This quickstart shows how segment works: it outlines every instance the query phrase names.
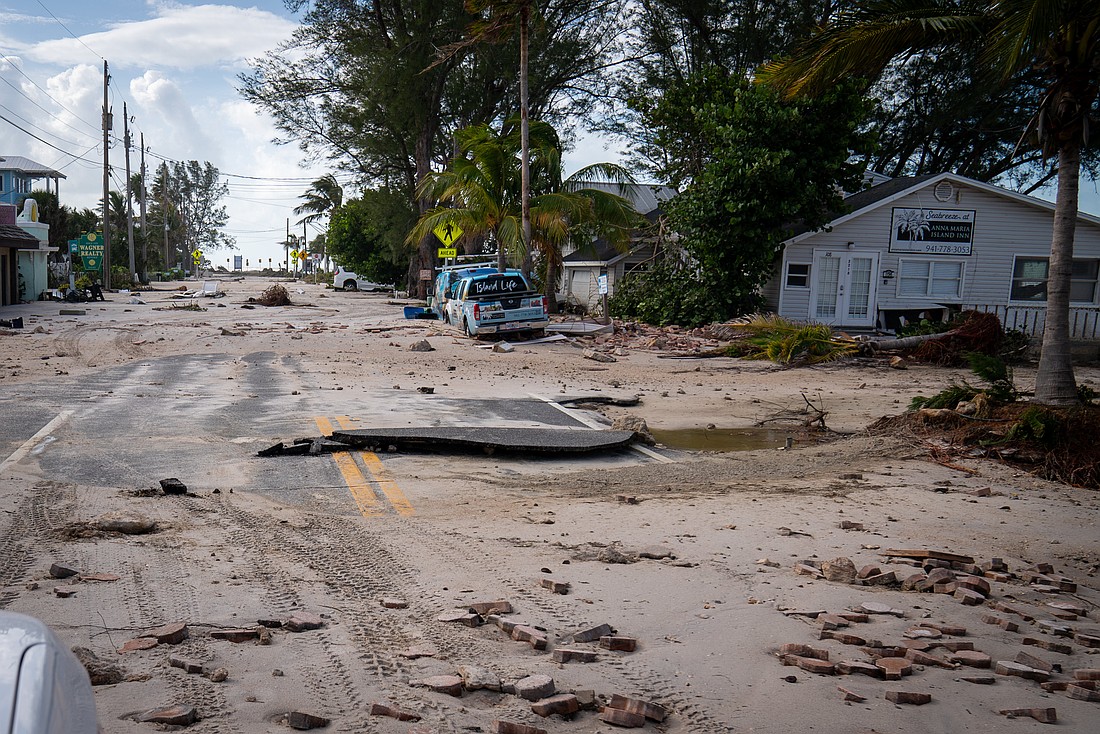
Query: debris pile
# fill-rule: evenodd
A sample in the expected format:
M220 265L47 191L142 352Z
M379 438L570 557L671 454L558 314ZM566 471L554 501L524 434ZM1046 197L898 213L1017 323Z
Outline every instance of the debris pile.
M265 306L283 306L292 305L287 289L283 286L279 284L274 284L266 289L259 298L250 297L247 302Z

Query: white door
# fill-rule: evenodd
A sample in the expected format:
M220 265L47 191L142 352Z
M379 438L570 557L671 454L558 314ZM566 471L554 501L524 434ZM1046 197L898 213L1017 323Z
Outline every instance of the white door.
M810 319L831 325L869 327L875 324L875 285L878 267L878 253L842 250L815 250L813 265L813 285L810 296Z

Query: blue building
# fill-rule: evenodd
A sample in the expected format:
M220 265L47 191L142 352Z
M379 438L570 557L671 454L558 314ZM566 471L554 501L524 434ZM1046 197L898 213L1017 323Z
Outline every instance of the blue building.
M22 156L0 156L0 203L18 205L21 199L33 190L35 181L41 179L47 179L45 187L38 187L50 191L49 179L54 181L53 192L59 196L59 180L67 177L63 174Z

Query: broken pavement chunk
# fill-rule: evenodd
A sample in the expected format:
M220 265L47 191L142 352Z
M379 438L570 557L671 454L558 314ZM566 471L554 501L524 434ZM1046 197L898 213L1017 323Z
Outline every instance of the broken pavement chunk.
M324 623L321 617L312 613L303 611L299 611L292 614L292 616L285 622L284 627L291 632L298 632L317 629L321 628Z
M632 712L640 714L646 718L659 723L663 721L667 715L667 711L664 706L651 702L638 699L629 698L618 694L613 694L608 707Z
M408 608L408 603L404 600L393 598L382 598L379 603L385 608L399 610Z
M555 714L565 716L575 713L580 710L580 706L577 696L570 694L556 694L558 695L549 696L531 704L531 708L532 712L539 716L546 717Z
M595 662L599 659L597 653L593 651L558 647L552 651L552 658L555 662L564 663L571 662L590 663Z
M646 721L643 715L621 709L617 709L609 707L605 707L600 713L598 717L601 721L623 727L628 728L635 728L644 726Z
M788 655L781 656L783 664L796 666L805 671L825 675L833 675L835 672L835 666L831 663L820 659L803 657L796 655Z
M904 610L894 608L887 604L872 601L860 604L859 610L868 614L886 614L895 616L900 618L905 616Z
M479 614L465 610L453 610L455 611L446 612L436 617L437 621L448 623L459 623L469 627L475 627L479 626L483 623L483 619Z
M490 734L547 734L547 730L520 723L500 720L494 720L491 725Z
M416 687L425 687L435 692L457 697L461 696L463 689L463 681L461 677L453 675L438 675L429 677L422 679L410 680L408 685Z
M421 718L419 714L384 704L378 703L372 703L370 711L370 715L375 716L384 716L402 721L419 721Z
M517 625L512 629L511 636L514 641L528 642L535 650L545 650L548 643L547 636L540 631L532 627L525 625Z
M177 622L162 626L147 632L145 636L156 638L159 643L174 645L181 643L189 637L189 630L187 624L183 622Z
M855 692L843 686L837 686L838 690L843 694L843 701L857 703L867 701L866 697Z
M287 724L292 728L298 730L307 730L325 727L330 723L330 719L305 712L297 711L287 713Z
M923 705L929 703L932 699L931 694L925 693L906 691L886 691L885 696L886 700L890 701L897 704Z
M142 637L129 640L117 651L121 654L129 652L147 650L156 647L159 643L155 638L149 637Z
M886 680L900 680L902 676L911 674L912 670L912 664L910 660L902 657L883 657L875 660L875 665L883 671Z
M857 577L857 571L853 561L849 558L845 557L839 557L830 561L826 561L821 564L821 572L827 580L842 583L852 584Z
M1045 723L1052 724L1057 723L1057 718L1056 709L1052 707L1050 708L1022 708L999 710L999 714L1011 717L1030 717L1041 723Z
M979 651L971 650L959 650L951 653L947 657L948 661L970 667L979 668L990 668L992 664L991 656Z
M240 643L259 638L259 630L256 628L235 628L231 629L214 630L210 632L210 637L216 639L227 640L234 643Z
M187 726L199 720L198 714L194 706L186 705L175 705L149 710L136 716L134 720L144 723L152 723L166 725Z
M814 648L808 645L800 643L787 643L782 646L779 651L779 656L794 655L802 657L813 658L825 661L829 661L829 651L822 649Z
M614 634L616 630L608 624L602 624L591 628L577 632L572 635L573 642L581 643L597 641L602 637Z
M994 668L994 672L999 675L1008 676L1015 676L1040 682L1044 682L1049 679L1050 674L1023 664L1007 661L998 661Z
M568 582L559 582L546 578L542 578L540 581L540 586L550 590L556 594L564 595L569 593L571 586Z
M633 652L636 648L636 639L624 636L609 636L602 636L599 641L600 646L608 650L617 651Z
M486 602L475 602L468 605L468 609L472 612L484 616L488 616L492 614L510 614L514 611L511 603L505 600L498 600Z
M55 562L50 566L49 573L52 578L59 579L69 578L78 574L79 570L75 564L63 562Z
M554 695L556 691L555 683L552 677L542 674L529 676L519 680L514 684L515 694L523 699L531 701L537 701Z
M458 674L462 679L464 687L469 691L484 689L495 691L501 691L501 681L499 676L486 668L470 665L460 665L458 669Z
M1073 648L1069 645L1041 639L1029 637L1025 637L1021 642L1022 644L1036 647L1060 654L1069 655L1073 654Z

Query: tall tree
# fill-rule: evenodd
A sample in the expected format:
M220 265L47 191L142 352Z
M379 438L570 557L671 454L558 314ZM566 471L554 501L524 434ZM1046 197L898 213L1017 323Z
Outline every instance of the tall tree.
M241 94L272 114L283 141L298 143L308 155L331 158L338 166L356 173L369 185L400 189L422 213L435 204L416 197L417 184L435 168L442 168L454 152L453 132L473 122L510 117L518 92L518 60L514 44L470 47L438 64L437 50L460 39L473 18L461 0L420 0L410 3L379 3L372 0L312 0L292 41L253 63L253 71L241 77ZM559 118L590 103L602 80L594 71L604 66L616 46L619 0L551 0L543 10L541 24L534 31L530 102L532 114ZM434 254L430 237L421 242L409 268L411 284L419 285L416 273L431 266ZM295 11L307 6L305 0L289 0L288 6Z
M1042 70L1048 86L1035 100L1031 142L1047 156L1057 158L1057 191L1047 282L1047 310L1035 394L1036 402L1068 406L1079 402L1070 352L1069 304L1074 236L1078 210L1081 151L1087 140L1090 114L1094 114L1100 82L1100 5L1093 0L961 0L875 0L838 15L800 47L792 57L767 65L759 78L791 95L820 93L839 80L854 75L877 77L897 57L915 51L932 50L973 43L982 49L981 59L990 77L1003 80L1032 67Z
M322 244L327 247L327 254L341 265L370 280L381 283L398 283L407 266L408 253L404 240L416 219L416 212L402 193L393 189L381 188L365 190L360 197L351 199L331 211L328 229Z
M305 215L299 220L299 224L317 221L334 210L340 207L343 202L343 189L334 175L330 173L314 180L307 191L299 197L304 202L293 210L296 215Z
M499 271L530 259L536 251L546 273L542 289L553 302L562 249L567 242L600 236L624 248L639 218L631 203L619 194L589 185L599 179L622 184L622 191L626 194L631 182L628 173L620 167L609 164L592 165L565 179L562 174L560 140L552 125L538 120L530 126L532 195L530 199L531 235L529 252L522 230L521 140L515 125L498 130L488 125L474 125L457 133L459 151L445 172L430 175L422 186L422 193L441 204L420 217L409 236L411 242L447 223L457 224L469 237L489 236L497 246Z
M165 213L169 222L173 254L184 263L189 265L196 250L204 251L235 248L235 239L221 230L228 222L227 210L222 200L229 192L228 184L221 180L221 173L212 163L192 160L176 162L159 170L153 186L154 201L159 203L163 198L167 203L166 212L156 205L153 209L153 219L159 214L163 226Z

